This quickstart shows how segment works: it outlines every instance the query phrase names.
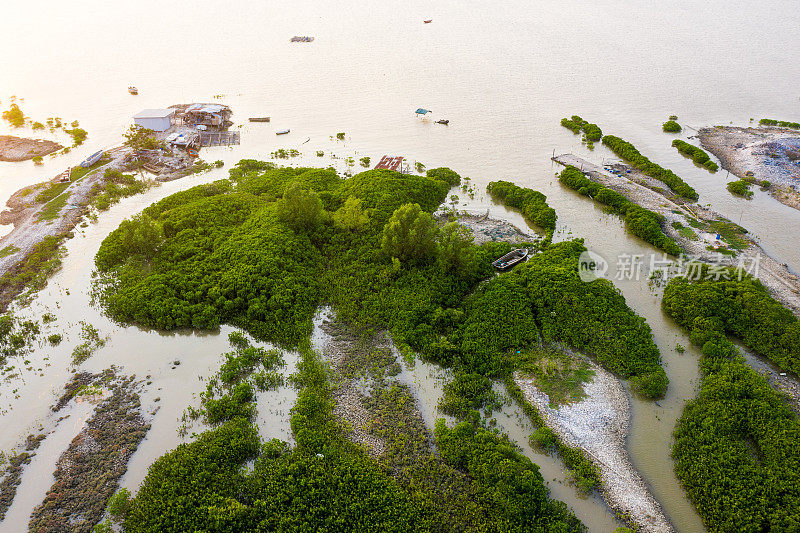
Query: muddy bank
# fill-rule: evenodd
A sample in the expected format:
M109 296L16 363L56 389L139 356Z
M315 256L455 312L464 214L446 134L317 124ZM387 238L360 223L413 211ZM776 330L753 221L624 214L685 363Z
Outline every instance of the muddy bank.
M14 297L21 293L33 279L41 286L52 269L45 272L41 264L57 257L57 250L64 238L69 237L77 224L94 209L91 203L97 198L102 199L109 178L105 174L109 169L121 173L135 171L141 164L157 173L154 181L145 181L145 189L159 182L171 181L209 168L205 163L192 163L188 155L179 152L174 155L165 154L159 150L134 152L128 148L122 146L105 151L104 157L88 172L82 175L73 172L84 170L77 167L66 170L50 181L26 187L13 194L7 203L9 209L0 213L0 224L14 224L14 229L0 239L0 250L4 250L5 254L0 253L0 311L5 309ZM110 202L106 194L106 206Z
M41 441L47 436L43 434L36 435L30 434L26 439L24 450L9 457L5 458L8 464L0 477L0 523L4 520L6 514L16 495L17 489L20 484L24 467L31 462L32 458L36 455L35 450L38 448Z
M539 236L533 233L527 233L510 223L502 220L488 218L488 216L480 216L468 214L459 214L456 220L462 225L468 228L472 231L474 238L476 244L483 244L487 242L501 241L516 244L537 240Z
M108 500L118 488L118 480L125 473L129 459L149 430L149 425L142 416L139 395L142 383L131 378L115 376L113 369L108 371L92 376L89 389L78 389L78 399L85 401L100 401L94 414L83 429L73 440L58 460L54 475L55 481L41 504L32 513L29 527L30 531L65 531L89 533L102 518ZM77 392L68 386L65 397L74 397ZM86 383L85 376L78 376L77 383Z
M800 210L800 132L782 128L768 127L748 128L725 126L726 127L704 128L698 131L698 137L703 148L710 152L722 162L722 168L741 178L751 177L758 181L767 180L771 183L769 190L770 195L782 203Z
M663 216L662 230L681 247L689 258L704 262L726 266L742 266L751 271L765 286L773 297L800 318L800 277L792 273L785 264L781 264L768 255L747 233L745 229L733 224L718 213L695 203L679 202L669 198L669 194L647 186L645 176L635 168L624 165L619 165L626 171L620 176L611 173L599 166L572 155L561 155L554 158L557 163L573 165L582 168L586 177L622 194L631 201ZM721 230L719 226L724 226L727 232ZM718 232L725 233L718 239Z
M64 147L55 141L23 138L12 136L0 135L0 161L17 162L29 160L35 157L41 157L57 151Z
M590 362L591 367L595 372L594 378L583 386L586 397L580 401L553 408L547 395L536 387L534 380L518 373L514 377L515 382L521 389L527 401L539 411L547 424L566 444L582 449L600 469L603 498L611 508L621 513L630 521L638 525L642 531L657 532L672 532L673 528L642 478L631 463L625 445L630 419L630 406L626 392L615 377L600 366Z

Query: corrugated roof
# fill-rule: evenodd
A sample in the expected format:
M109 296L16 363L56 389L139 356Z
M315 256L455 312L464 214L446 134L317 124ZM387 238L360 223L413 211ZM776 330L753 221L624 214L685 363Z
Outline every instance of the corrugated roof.
M220 104L191 104L186 110L186 112L198 112L215 113L219 113L228 107Z
M163 118L168 117L175 113L175 109L145 109L133 116L134 119L139 118L143 119L148 118Z

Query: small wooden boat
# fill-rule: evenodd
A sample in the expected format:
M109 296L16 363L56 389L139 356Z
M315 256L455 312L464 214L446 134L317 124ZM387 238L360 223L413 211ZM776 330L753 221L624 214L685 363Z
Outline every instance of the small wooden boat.
M270 117L250 117L248 120L251 122L270 122Z
M435 121L438 124L447 125L449 124L449 120L447 119L443 119Z
M518 249L512 251L496 260L491 265L500 270L506 270L527 259L529 252L527 249Z
M137 88L133 86L129 86L128 88L128 92L132 95L136 95L138 94L138 90Z
M187 152L189 156L194 158L199 156L199 151L193 148L189 148L188 147Z
M104 152L101 150L91 155L81 162L80 166L84 168L88 168L95 164L96 162L100 160Z
M276 132L276 135L281 135L288 134L290 131L290 129L284 129L286 130L281 130Z
M431 23L432 21L432 19L430 19L422 21L426 24Z

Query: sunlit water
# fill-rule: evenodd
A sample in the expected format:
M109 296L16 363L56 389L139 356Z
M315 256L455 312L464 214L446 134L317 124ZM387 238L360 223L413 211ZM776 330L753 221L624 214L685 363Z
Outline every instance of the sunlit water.
M652 248L626 234L618 219L557 184L550 155L569 151L598 162L613 155L600 145L591 153L558 120L575 113L630 141L654 161L673 169L700 193L701 201L751 230L768 253L800 272L800 215L758 191L752 201L735 198L725 190L725 172L710 174L676 152L659 126L670 114L677 114L688 138L700 126L731 123L745 125L764 116L790 120L800 119L799 13L795 1L771 1L767 18L760 3L608 1L586 2L403 2L317 2L220 4L200 1L107 3L94 0L79 4L33 1L4 6L4 30L0 35L0 107L6 110L11 94L24 99L19 105L36 121L55 116L78 121L90 134L85 145L35 168L31 162L0 164L0 198L4 199L20 187L48 179L97 150L117 144L136 111L183 102L219 100L231 106L242 133L241 147L203 149L202 158L231 165L243 157L266 159L275 148L297 148L305 155L291 164L345 166L343 157L402 155L431 167L446 165L471 178L478 192L468 209L523 223L519 215L490 204L483 191L487 182L501 177L543 191L559 215L557 239L579 236L613 263L620 254L651 254ZM154 459L183 440L177 431L184 408L194 402L228 347L226 326L218 333L184 332L165 334L115 325L88 304L92 258L103 238L124 219L171 192L227 175L225 169L172 182L141 196L125 200L68 242L64 267L23 315L53 312L66 339L59 347L42 346L28 357L32 369L0 386L0 422L12 430L0 433L0 449L9 450L49 419L49 407L71 375L70 357L83 319L99 328L110 341L80 368L98 372L112 364L151 382L143 394L143 406L152 419L152 429L132 459L122 485L136 488ZM651 324L672 384L661 406L634 398L629 448L634 462L679 531L700 531L703 527L674 476L669 449L674 422L698 385L697 351L678 354L674 345L690 342L665 316L645 276L616 282L631 306ZM58 429L42 443L21 484L27 495L0 528L13 532L53 480L39 474L55 464L55 441L66 443L71 430ZM295 394L286 389L259 398L261 436L289 438L287 415ZM582 502L567 484L550 482L554 496L568 501L593 532L613 529L614 518L595 498ZM440 387L425 366L411 378L427 421L432 422ZM541 466L546 478L564 480L557 464L527 448L528 430L504 414L499 422ZM292 35L315 35L314 43L288 43ZM430 119L418 119L413 112L419 106L435 111ZM269 124L248 124L248 116L272 116ZM127 85L138 85L140 96L129 96ZM276 137L274 131L291 127L290 135ZM450 118L449 127L432 123L438 118ZM337 132L347 132L346 141L331 140Z

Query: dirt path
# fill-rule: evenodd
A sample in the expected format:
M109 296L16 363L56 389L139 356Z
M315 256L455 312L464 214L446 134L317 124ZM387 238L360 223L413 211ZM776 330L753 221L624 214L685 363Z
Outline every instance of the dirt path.
M682 247L688 255L701 261L729 266L737 266L741 263L748 268L758 264L757 277L767 288L772 296L800 318L800 278L789 271L787 267L773 259L756 243L745 235L740 235L741 239L747 242L747 247L739 252L735 258L706 248L717 240L712 234L698 230L695 239L688 238L672 225L676 222L687 228L691 228L691 219L699 220L707 224L712 221L725 220L720 214L696 204L677 202L637 181L646 182L638 170L628 167L631 173L623 173L623 177L615 175L601 167L571 154L565 154L552 158L561 165L571 165L581 169L588 178L618 192L636 204L662 215L666 221L662 224L662 230Z
M63 148L63 146L53 141L47 140L23 138L12 136L0 135L0 161L13 162L18 162L32 159L34 157L41 157L57 151Z
M645 482L630 462L625 443L630 421L630 406L626 392L616 378L601 367L589 361L595 375L591 382L584 384L586 399L551 409L548 396L536 387L534 381L517 373L513 378L523 392L527 401L538 409L547 424L566 444L582 449L600 469L603 498L611 508L626 514L644 531L663 533L674 531L659 504L650 492Z
M7 204L13 209L3 212L3 220L14 222L14 229L0 239L0 249L11 252L0 258L0 277L7 275L13 276L21 270L25 262L35 250L36 246L48 237L61 239L71 231L85 213L90 200L92 187L103 179L105 169L121 169L126 150L116 149L107 152L113 157L111 161L93 170L67 186L62 194L69 194L68 198L53 220L39 220L39 216L48 204L35 203L32 199L41 189L34 187L28 187L14 194ZM5 283L0 286L0 308L5 307L21 291L19 284ZM58 180L58 177L48 184Z

